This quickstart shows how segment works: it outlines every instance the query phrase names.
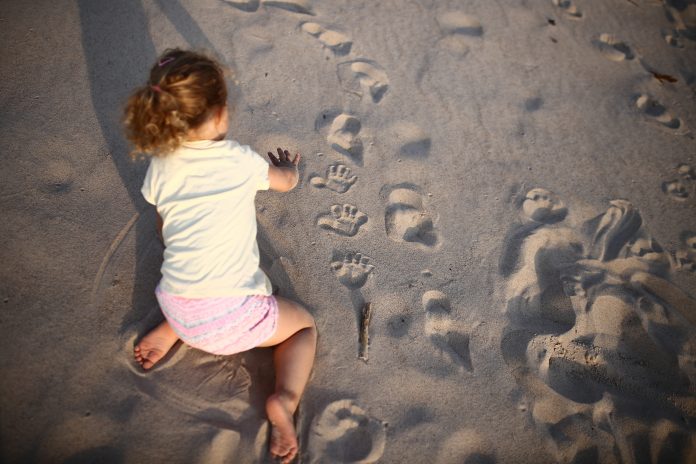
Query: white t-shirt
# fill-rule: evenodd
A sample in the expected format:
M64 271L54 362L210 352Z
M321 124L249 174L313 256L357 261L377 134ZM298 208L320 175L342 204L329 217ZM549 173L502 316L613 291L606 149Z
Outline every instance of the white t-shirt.
M163 236L165 247L160 286L166 292L185 297L196 298L223 296L270 295L272 289L269 279L259 267L259 252L256 240L257 226L254 200L257 190L269 189L268 163L248 146L242 146L234 140L186 142L174 152L163 157L152 157L141 192L146 200L155 206L163 221Z

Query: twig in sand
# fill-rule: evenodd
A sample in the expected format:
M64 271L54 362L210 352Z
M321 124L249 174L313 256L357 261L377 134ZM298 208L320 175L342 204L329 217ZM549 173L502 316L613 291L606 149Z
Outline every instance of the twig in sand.
M365 303L362 310L361 316L361 320L359 338L359 359L368 362L369 331L369 326L371 318L372 312L372 307L371 303Z

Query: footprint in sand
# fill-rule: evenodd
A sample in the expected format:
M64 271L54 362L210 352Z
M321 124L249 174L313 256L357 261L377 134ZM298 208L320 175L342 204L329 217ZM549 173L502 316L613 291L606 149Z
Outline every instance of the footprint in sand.
M366 464L376 462L382 457L386 442L386 430L387 424L369 415L352 400L346 399L332 402L312 421L308 445L309 463L320 464L329 462L338 463L362 463Z
M376 61L362 59L344 62L337 65L337 71L338 77L341 84L345 90L361 97L368 93L374 103L379 103L386 93L389 87L389 80L385 71Z
M345 55L350 52L352 45L352 40L347 36L341 33L332 30L328 30L316 23L312 22L306 22L300 27L303 31L315 37L327 48L337 55Z
M675 131L683 129L683 125L682 121L671 114L666 107L656 100L645 94L640 94L635 102L636 107L641 111L644 116L650 120L670 130Z
M667 19L675 29L669 33L677 40L678 45L673 45L682 48L683 46L680 39L696 40L696 5L693 1L675 0L665 0L662 2L666 15Z
M696 272L696 232L686 231L681 234L682 248L676 252L677 269L692 272Z
M436 19L443 36L438 42L438 47L450 52L457 57L462 58L468 54L470 39L482 37L484 31L483 26L475 17L456 11L451 11L439 15Z
M565 15L571 19L581 19L583 16L582 12L579 10L572 0L552 0L553 4L561 10Z
M454 330L451 315L451 306L449 298L441 291L433 290L425 293L422 298L422 303L426 314L425 331L430 338L434 345L449 356L451 360L469 372L473 371L469 346L469 337L467 334Z
M354 185L357 180L357 176L353 175L351 169L342 164L333 164L327 169L326 178L323 178L317 174L312 175L310 178L311 185L317 188L327 188L341 194L346 192Z
M635 56L629 46L614 35L604 33L592 42L595 46L602 54L607 59L618 62L626 60L632 60Z
M696 173L692 167L686 164L681 164L677 166L676 171L678 178L663 182L662 187L663 192L675 201L683 202L689 199L696 186Z
M674 30L662 30L662 36L666 43L671 46L675 48L679 48L680 49L685 47L678 31Z
M689 198L691 189L683 182L679 179L663 182L662 187L663 192L671 198L676 201L682 202L687 200Z
M334 259L331 263L331 268L341 284L353 290L363 287L375 266L369 263L370 258L360 253L348 253L342 258Z
M543 188L533 188L526 193L521 206L522 215L526 218L538 223L551 224L561 221L566 217L568 211L564 203L555 193Z
M320 228L332 231L337 234L351 237L356 235L362 225L368 221L367 215L363 212L359 211L357 207L349 204L342 205L333 205L329 214L321 215L318 219L317 223Z
M398 147L399 154L405 157L416 158L425 157L429 155L431 144L431 138L426 132L414 123L403 121L399 121L389 129L390 145Z
M423 199L414 186L402 185L393 189L389 195L385 215L385 226L388 237L395 242L405 242L418 243L427 247L434 247L438 242L438 237L435 231L433 216L424 208Z
M340 153L350 157L355 160L359 165L362 160L363 150L363 144L361 139L358 135L361 129L361 123L356 117L343 113L335 117L330 127L327 138L327 142L331 144L332 148Z

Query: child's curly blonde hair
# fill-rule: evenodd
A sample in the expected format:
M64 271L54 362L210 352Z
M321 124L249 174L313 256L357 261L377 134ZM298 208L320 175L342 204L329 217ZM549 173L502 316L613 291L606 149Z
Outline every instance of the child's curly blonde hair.
M226 105L227 93L223 70L218 63L202 54L178 49L166 50L151 69L148 84L137 89L129 98L124 111L124 123L128 140L135 146L130 156L135 159L140 152L154 156L164 156L180 146L189 130L197 128L218 110Z

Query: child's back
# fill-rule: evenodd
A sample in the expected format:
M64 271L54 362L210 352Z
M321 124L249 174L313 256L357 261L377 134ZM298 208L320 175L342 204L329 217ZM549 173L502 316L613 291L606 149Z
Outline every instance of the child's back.
M276 390L266 401L266 411L272 426L270 452L288 463L297 455L298 447L293 418L313 365L317 334L313 318L303 307L289 300L271 295L271 284L259 265L254 198L257 190L289 191L298 183L299 154L292 159L287 151L278 149L278 156L269 153L271 165L247 146L224 140L228 127L227 94L222 71L218 64L203 55L179 50L168 50L151 70L148 84L134 92L127 103L125 122L127 133L136 151L152 155L142 190L145 200L156 206L165 248L161 280L155 291L165 320L145 336L134 348L135 359L145 370L157 363L179 339L191 346L211 353L223 355L237 353L258 346L275 346Z

